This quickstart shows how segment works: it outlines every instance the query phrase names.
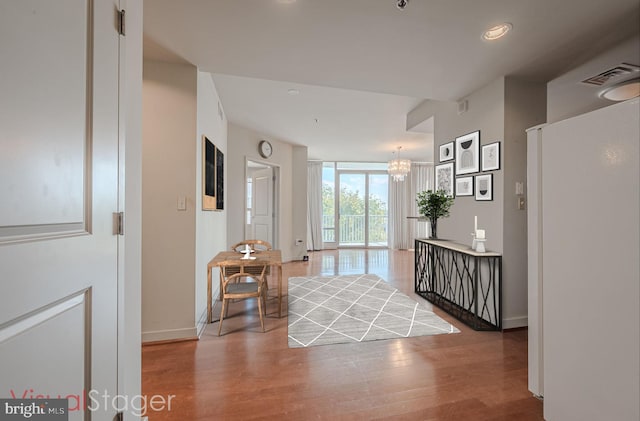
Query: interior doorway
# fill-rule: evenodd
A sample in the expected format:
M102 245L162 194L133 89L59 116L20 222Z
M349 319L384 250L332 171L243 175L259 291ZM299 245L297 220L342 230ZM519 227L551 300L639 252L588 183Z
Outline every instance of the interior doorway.
M251 160L246 160L246 169L245 220L245 238L258 239L270 242L274 248L278 248L278 227L279 223L278 216L278 187L279 167L262 162Z

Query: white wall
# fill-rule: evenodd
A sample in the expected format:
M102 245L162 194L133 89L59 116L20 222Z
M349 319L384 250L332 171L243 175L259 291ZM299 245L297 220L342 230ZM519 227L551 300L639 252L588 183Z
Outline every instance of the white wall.
M640 98L601 109L542 128L542 208L544 331L544 414L546 420L640 420L638 400L640 393L640 220L640 163Z
M299 244L294 244L292 254L292 260L301 260L306 255L307 245L307 215L308 209L307 180L308 176L307 163L307 147L299 146L293 146L292 167L292 188L293 192L292 215L293 235L294 239L299 239L303 241Z
M259 162L264 162L279 168L278 202L280 223L277 234L278 242L276 246L282 250L283 261L289 261L300 258L300 253L307 247L295 246L295 238L301 238L306 245L306 147L295 147L288 143L268 137L245 127L230 123L228 127L227 159L227 209L237 210L228 213L227 240L230 244L243 240L245 223L244 216L246 188L244 180L246 160L248 159ZM261 139L266 139L270 141L273 147L273 153L271 157L265 160L258 154L258 144ZM295 160L295 177L303 177L300 168L304 167L304 190L300 191L294 190L294 158ZM302 212L304 216L294 220L294 213ZM295 182L298 189L300 183Z
M206 322L207 288L207 272L206 265L219 251L226 250L230 244L227 240L226 229L228 207L226 203L224 211L202 211L202 136L204 135L216 145L228 158L227 147L227 121L219 97L212 79L211 74L198 71L197 80L197 134L193 143L196 155L194 178L196 189L195 201L196 219L195 294L195 315L198 326L198 335L202 332ZM212 276L212 296L215 297L219 294L218 269L214 269ZM229 177L225 177L225 192L229 191L226 187ZM227 163L224 169L228 169Z
M194 66L145 60L143 74L143 112L142 223L142 319L143 342L190 337L196 337L195 308L195 223L196 183L194 179L197 156L194 139L196 139L197 71ZM177 201L180 196L187 197L187 211L177 211Z
M504 190L503 197L503 258L506 263L503 268L503 276L508 283L503 291L503 309L505 316L505 327L528 326L528 280L527 211L518 209L518 197L515 188L517 182L523 182L526 188L527 174L527 140L526 129L544 122L546 118L546 83L532 82L511 78L505 78L505 132L504 141L501 146Z

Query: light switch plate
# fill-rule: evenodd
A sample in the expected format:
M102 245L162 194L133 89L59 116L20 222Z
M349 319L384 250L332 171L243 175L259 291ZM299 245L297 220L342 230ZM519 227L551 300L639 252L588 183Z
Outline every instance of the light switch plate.
M186 209L186 197L184 196L179 196L177 202L177 210L181 211L185 211Z

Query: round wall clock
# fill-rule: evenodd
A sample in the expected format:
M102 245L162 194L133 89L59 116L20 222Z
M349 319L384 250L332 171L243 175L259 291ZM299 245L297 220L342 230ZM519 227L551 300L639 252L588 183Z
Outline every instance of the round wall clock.
M269 158L272 154L273 150L272 146L269 142L265 140L261 140L258 145L259 153L263 158Z

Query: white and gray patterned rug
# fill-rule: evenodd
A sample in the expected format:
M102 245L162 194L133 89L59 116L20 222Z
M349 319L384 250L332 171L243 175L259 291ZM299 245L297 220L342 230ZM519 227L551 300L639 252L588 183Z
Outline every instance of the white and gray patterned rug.
M376 275L363 274L328 277L293 277L288 279L288 344L290 348L408 337L455 333L460 331L432 312L428 302L418 302L403 294Z

